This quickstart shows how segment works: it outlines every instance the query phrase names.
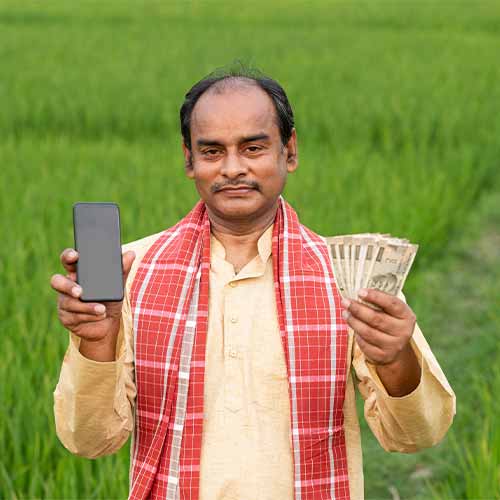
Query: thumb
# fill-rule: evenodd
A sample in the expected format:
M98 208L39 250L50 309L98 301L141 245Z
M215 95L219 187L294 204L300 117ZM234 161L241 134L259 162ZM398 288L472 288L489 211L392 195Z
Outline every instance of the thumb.
M123 270L124 278L126 279L131 269L131 268L136 256L135 252L131 250L132 251L128 251L122 255Z

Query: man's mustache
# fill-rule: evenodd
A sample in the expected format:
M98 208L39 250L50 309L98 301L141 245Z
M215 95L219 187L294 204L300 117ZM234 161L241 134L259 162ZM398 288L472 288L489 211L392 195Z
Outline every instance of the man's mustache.
M210 188L212 193L219 191L227 186L246 186L250 188L255 189L260 191L260 187L258 183L254 181L240 180L229 180L223 183L214 183Z

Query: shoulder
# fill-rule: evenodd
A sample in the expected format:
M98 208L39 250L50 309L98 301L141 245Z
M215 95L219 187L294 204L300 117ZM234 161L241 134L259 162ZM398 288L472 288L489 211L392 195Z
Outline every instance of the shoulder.
M317 244L321 244L325 243L326 245L326 237L323 236L303 224L300 224L301 229L303 236L305 236L307 240L309 240Z
M315 232L306 226L302 226L303 230L305 234L305 239L308 246L315 246L320 248L324 248L328 249L328 245L327 238Z
M165 231L160 231L160 232L152 234L136 240L126 243L122 245L122 252L133 250L136 254L136 258L140 254L144 255L147 251L154 243Z
M124 253L131 250L135 252L135 258L128 276L127 279L126 286L127 294L133 281L139 265L147 252L158 238L166 232L161 230L160 232L152 234L136 240L127 243L122 245L122 253Z

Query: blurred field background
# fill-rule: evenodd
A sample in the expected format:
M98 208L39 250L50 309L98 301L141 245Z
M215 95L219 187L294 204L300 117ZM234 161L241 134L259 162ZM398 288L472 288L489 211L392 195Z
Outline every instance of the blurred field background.
M198 199L193 185L183 175L178 113L185 91L205 74L238 58L267 72L285 87L294 109L299 141L300 168L289 180L285 195L306 225L324 235L366 231L390 232L421 244L405 292L422 328L457 395L457 414L452 430L438 447L411 455L390 454L382 450L364 423L361 404L366 499L500 498L500 406L499 295L500 265L500 2L481 1L251 2L45 2L0 0L0 207L3 241L0 252L0 499L38 498L95 499L126 498L128 486L128 444L117 455L93 461L70 455L56 439L51 400L68 339L56 316L56 296L49 286L50 275L60 271L59 253L73 243L72 204L77 201L115 201L121 206L123 242L131 241L173 225Z

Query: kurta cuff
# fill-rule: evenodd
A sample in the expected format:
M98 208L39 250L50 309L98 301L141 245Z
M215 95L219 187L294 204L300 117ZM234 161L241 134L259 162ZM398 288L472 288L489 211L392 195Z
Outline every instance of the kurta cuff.
M409 394L399 397L395 397L388 394L376 371L376 366L366 363L371 380L365 382L370 393L365 404L365 417L370 426L377 436L382 447L388 451L396 451L408 453L432 446L438 443L442 438L451 424L454 412L454 398L434 375L430 369L428 361L412 338L411 344L421 367L421 377L418 386Z
M88 359L79 352L80 338L70 332L69 345L63 363L59 382L54 392L54 408L57 434L66 448L73 453L91 458L116 452L116 438L122 426L124 434L119 440L123 443L131 429L127 421L128 413L125 386L122 375L124 352L116 361L102 362Z

